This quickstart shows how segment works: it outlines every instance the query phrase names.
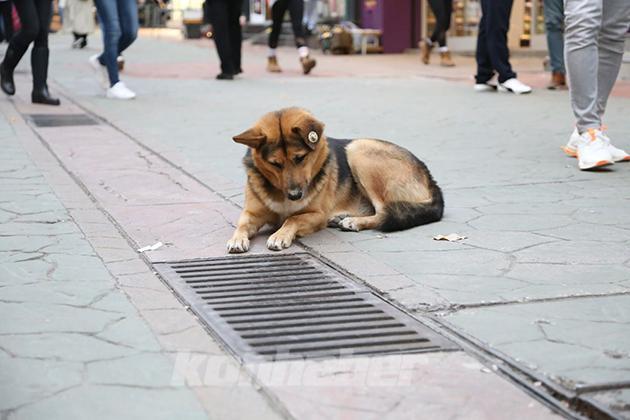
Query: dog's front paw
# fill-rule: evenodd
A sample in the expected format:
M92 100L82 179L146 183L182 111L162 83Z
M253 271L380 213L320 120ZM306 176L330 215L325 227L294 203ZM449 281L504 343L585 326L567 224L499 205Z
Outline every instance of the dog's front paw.
M246 237L237 237L235 236L227 242L227 249L228 253L243 253L249 251L250 240Z
M289 235L281 231L277 231L268 238L267 242L267 246L269 250L279 251L285 248L288 248L292 243L293 239L293 235Z
M350 217L346 217L339 222L338 225L339 228L344 231L352 231L357 232L360 230L357 223L354 218Z

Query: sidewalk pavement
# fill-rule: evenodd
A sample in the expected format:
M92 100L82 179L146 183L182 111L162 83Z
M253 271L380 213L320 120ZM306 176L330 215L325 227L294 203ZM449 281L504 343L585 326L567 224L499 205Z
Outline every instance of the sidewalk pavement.
M11 395L0 409L9 418L32 418L45 411L63 417L119 417L131 407L144 410L132 417L226 417L367 418L463 418L548 417L550 413L504 377L529 383L531 392L566 400L608 404L621 413L627 407L630 363L630 230L628 165L618 164L608 171L582 172L559 149L572 129L567 93L538 90L526 97L473 93L470 84L420 76L426 66L412 74L406 57L320 57L313 77L300 77L293 50L282 51L281 62L288 71L282 76L264 74L264 50L247 46L243 79L232 82L213 81L217 57L199 43L142 37L127 53L126 83L139 94L134 102L114 102L104 99L85 61L96 50L70 51L67 37L51 37L51 89L64 95L61 109L41 108L28 103L28 76L19 76L18 96L0 104L5 120L2 131L2 282L0 300L3 322L0 338L3 395ZM394 141L412 150L426 162L445 192L446 210L443 222L385 236L377 232L343 233L328 229L300 240L303 246L341 266L398 305L414 313L462 343L467 353L423 355L412 387L276 387L257 383L239 387L172 386L173 359L184 351L211 357L225 353L150 270L150 261L222 255L241 203L244 175L239 163L244 150L229 138L251 125L263 112L291 105L305 106L326 123L326 132L333 137L377 137ZM76 113L88 111L106 121L95 127L30 128L23 119L31 113ZM620 147L630 148L629 103L622 84L607 113L611 136ZM431 236L455 232L469 237L458 244L432 241ZM133 249L159 241L167 245L141 258ZM251 252L267 252L260 236Z

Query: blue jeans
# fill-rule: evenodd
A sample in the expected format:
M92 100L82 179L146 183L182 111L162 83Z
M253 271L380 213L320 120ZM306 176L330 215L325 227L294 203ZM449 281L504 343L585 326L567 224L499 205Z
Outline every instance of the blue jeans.
M107 67L111 87L119 81L117 58L124 50L130 46L137 37L138 27L138 9L136 0L95 0L98 15L102 24L104 51L99 57L99 61Z
M565 74L564 55L564 9L563 0L544 0L544 15L546 34L552 72Z

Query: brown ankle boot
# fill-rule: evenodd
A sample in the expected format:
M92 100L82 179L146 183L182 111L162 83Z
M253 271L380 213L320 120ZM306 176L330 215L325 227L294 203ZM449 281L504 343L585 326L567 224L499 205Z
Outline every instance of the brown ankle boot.
M426 41L421 41L419 42L420 50L420 56L421 60L425 65L429 64L431 52L433 48L433 44L429 45Z
M268 57L267 70L268 72L277 73L281 72L282 71L277 61L277 57Z
M451 57L449 50L444 52L441 52L440 55L441 60L440 65L444 67L451 67L455 66L455 64Z
M302 63L303 72L305 75L310 73L310 72L316 65L316 60L311 58L308 56L300 58L301 65Z
M551 80L548 86L546 87L550 90L560 90L565 89L567 88L565 74L558 72L552 72L552 75Z

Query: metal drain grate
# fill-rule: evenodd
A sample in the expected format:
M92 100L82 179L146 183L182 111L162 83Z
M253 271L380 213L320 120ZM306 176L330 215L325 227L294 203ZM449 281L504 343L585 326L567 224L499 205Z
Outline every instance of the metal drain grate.
M156 270L204 322L244 361L331 357L349 355L382 354L409 352L420 352L455 349L454 345L413 318L385 302L369 291L309 254L291 254L230 257L162 263L155 263Z
M29 117L33 124L39 127L53 127L76 126L99 125L98 121L86 114L31 114Z

